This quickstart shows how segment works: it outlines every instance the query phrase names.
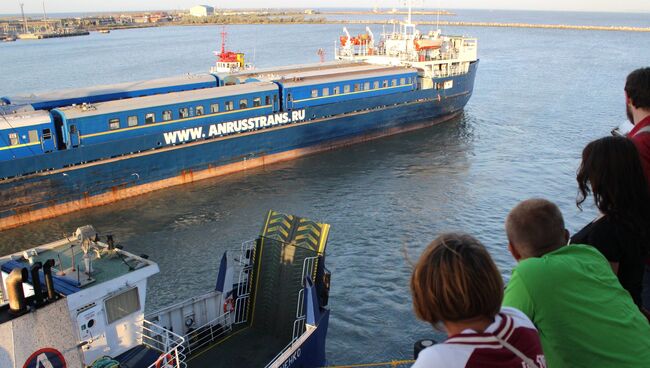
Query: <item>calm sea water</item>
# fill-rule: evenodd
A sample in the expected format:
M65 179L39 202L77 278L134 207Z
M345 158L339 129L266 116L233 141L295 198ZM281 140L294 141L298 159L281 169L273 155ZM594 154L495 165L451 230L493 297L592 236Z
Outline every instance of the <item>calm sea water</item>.
M79 212L0 233L0 252L4 254L55 239L81 225L92 224L102 232L113 232L121 244L136 254L145 253L160 264L162 272L149 283L149 306L151 310L213 288L220 254L259 233L265 212L271 208L332 223L327 262L333 274L330 304L332 312L327 346L330 363L339 364L411 358L413 341L434 335L429 326L414 319L408 287L411 265L424 247L441 231L460 230L475 235L486 244L507 279L514 264L507 251L502 222L510 208L523 199L539 195L556 201L564 212L569 230L576 231L596 214L592 208L580 213L575 206L575 174L582 148L589 141L607 134L612 127L624 120L623 84L628 72L650 61L650 38L647 34L524 29L448 28L448 32L479 37L480 63L474 93L462 117L441 125L263 168L156 192L127 201ZM208 69L213 62L212 50L218 49L219 26L127 30L74 38L0 44L0 94L12 94L152 78ZM341 30L337 25L253 25L228 27L230 49L243 51L261 67L318 61L317 48L326 48L329 57ZM585 19L585 13L511 13L512 22L535 18L539 23L606 24L643 25L636 21L647 16L597 13L597 19ZM491 19L491 12L477 12L473 20ZM350 26L352 33L363 32L363 27Z

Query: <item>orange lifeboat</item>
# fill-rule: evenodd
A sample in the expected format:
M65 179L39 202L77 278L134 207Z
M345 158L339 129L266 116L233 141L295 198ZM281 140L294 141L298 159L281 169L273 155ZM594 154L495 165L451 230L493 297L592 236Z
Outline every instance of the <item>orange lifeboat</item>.
M416 39L415 41L414 39L414 44L417 51L424 50L428 50L439 49L442 45L442 39L433 39L435 40L427 39Z

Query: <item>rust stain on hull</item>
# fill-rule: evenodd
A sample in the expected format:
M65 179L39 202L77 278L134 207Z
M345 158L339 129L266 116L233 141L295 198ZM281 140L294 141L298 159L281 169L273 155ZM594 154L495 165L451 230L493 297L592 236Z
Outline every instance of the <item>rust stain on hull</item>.
M0 219L0 231L21 226L33 222L56 217L83 209L104 205L158 190L209 178L231 174L237 172L285 161L312 154L396 134L420 129L446 121L458 116L460 111L452 114L426 122L410 125L406 127L395 127L373 133L335 141L306 148L297 149L248 159L233 163L220 166L211 166L201 171L184 170L177 176L149 183L128 187L124 185L113 186L109 191L98 195L90 196L86 192L80 199L63 203L53 203L48 207L33 210L23 209L20 213Z

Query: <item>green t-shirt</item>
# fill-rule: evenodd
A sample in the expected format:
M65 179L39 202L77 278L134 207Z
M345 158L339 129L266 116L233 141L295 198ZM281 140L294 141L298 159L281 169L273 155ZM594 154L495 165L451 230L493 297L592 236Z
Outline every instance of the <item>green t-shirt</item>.
M573 367L650 367L650 325L638 308L627 291L623 289L608 262L597 249L586 245L571 245L562 247L541 257L529 258L520 262L514 270L506 289L503 305L519 309L530 318L538 329L548 368Z

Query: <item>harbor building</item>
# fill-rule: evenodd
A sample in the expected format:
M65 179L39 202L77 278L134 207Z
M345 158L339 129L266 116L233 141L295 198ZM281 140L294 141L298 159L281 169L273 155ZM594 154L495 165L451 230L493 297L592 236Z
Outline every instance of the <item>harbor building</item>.
M213 7L206 5L197 5L190 8L190 15L193 16L202 17L214 15L214 7Z

